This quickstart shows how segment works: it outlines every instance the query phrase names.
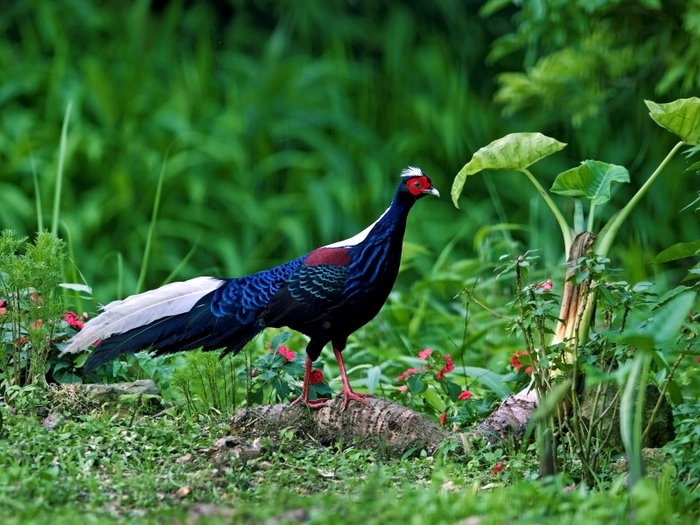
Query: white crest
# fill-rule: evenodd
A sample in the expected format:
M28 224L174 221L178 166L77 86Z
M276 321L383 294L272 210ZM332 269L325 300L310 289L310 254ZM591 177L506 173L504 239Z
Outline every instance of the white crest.
M102 312L85 324L81 331L70 339L62 353L74 353L88 347L98 340L107 338L111 335L125 332L148 324L158 319L187 312L191 310L202 297L220 287L225 281L211 277L198 277L187 281L171 283L159 288L112 302L103 307Z
M419 176L424 176L424 174L421 169L417 167L410 166L401 171L401 177L404 178Z

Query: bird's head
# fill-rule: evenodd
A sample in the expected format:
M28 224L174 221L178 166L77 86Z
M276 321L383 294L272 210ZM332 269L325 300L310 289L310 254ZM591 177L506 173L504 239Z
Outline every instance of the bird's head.
M417 200L418 199L426 195L440 196L438 191L433 185L429 177L423 173L421 169L416 167L408 167L402 171L401 176L402 180L399 189L400 192L406 192Z

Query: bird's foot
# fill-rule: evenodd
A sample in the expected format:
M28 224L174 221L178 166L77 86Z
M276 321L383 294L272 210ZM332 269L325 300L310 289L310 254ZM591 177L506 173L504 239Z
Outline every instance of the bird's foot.
M314 400L304 399L303 395L291 400L290 405L294 405L300 402L305 404L308 408L313 409L318 409L323 407L328 406L329 400L324 398Z
M338 397L344 397L342 411L345 411L351 399L366 405L369 405L368 401L364 398L371 398L375 397L373 394L357 393L349 389L344 389L338 393Z

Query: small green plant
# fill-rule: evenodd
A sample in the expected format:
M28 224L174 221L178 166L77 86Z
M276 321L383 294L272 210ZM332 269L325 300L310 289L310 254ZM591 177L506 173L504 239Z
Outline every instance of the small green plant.
M485 413L490 407L490 403L477 400L469 389L461 387L456 383L448 375L455 377L455 364L450 354L443 354L430 348L418 351L416 366L408 368L395 379L398 384L395 391L394 397L405 405L431 415L437 419L441 425L445 425L449 422L456 427L465 427L472 423Z
M174 394L175 399L179 398L190 413L200 413L212 410L222 413L231 413L243 404L247 405L282 402L298 397L301 393L300 384L304 373L305 353L293 351L285 345L291 338L290 332L280 332L274 336L265 353L253 362L250 357L252 344L241 354L220 358L216 353L190 352L181 356L185 363L171 363L162 367L173 369L171 381L178 393ZM316 367L311 374L310 395L311 399L315 399L334 396L335 392L330 387L321 369Z
M59 357L59 345L81 328L85 319L72 312L64 311L63 302L59 286L61 282L62 263L65 257L64 243L49 233L39 233L34 243L28 243L26 238L19 238L11 231L7 230L0 234L0 390L5 391L11 387L22 387L28 385L42 385L48 382L75 382L80 380L72 371L74 362L71 356Z

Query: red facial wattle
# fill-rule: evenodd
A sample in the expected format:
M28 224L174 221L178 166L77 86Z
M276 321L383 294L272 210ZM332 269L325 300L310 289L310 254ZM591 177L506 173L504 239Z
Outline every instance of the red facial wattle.
M407 185L409 192L413 195L417 197L421 195L431 193L435 193L435 190L430 179L426 176L420 176L411 178L407 181Z

